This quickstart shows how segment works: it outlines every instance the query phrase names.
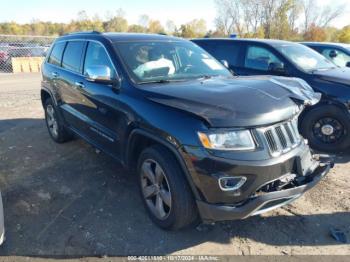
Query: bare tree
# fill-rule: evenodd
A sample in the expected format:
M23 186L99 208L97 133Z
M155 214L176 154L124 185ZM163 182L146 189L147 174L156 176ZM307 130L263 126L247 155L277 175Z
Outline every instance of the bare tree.
M340 17L344 14L346 6L345 4L339 4L341 5L332 6L334 7L329 6L326 8L324 8L320 16L319 21L319 26L324 27L328 27L331 22Z
M177 28L175 23L173 23L175 22L171 20L167 20L166 25L166 29L167 33L172 34L174 34Z
M140 14L138 24L146 28L149 26L150 20L149 16L145 14L141 15Z
M252 33L255 37L256 35L260 26L262 22L262 10L263 12L262 5L262 1L260 0L246 0L246 4L242 5L246 27L246 31L248 32L252 32Z
M315 0L303 0L302 3L304 19L304 32L308 31L311 25L319 27L326 27L332 22L336 19L343 15L346 9L345 8L346 6L344 2L339 4L333 4L322 7L318 6Z
M236 32L240 34L243 32L243 28L241 19L242 15L241 0L215 0L215 1L217 8L218 15L215 21L217 28L225 34L227 35Z

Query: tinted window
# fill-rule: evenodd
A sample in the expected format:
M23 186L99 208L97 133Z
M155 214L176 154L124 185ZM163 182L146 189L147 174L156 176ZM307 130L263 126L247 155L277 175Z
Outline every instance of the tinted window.
M226 60L230 66L238 66L238 60L240 48L240 46L231 42L225 42L209 41L202 47L205 49L219 61Z
M89 42L86 55L84 69L84 74L86 74L86 68L87 68L91 66L105 66L109 67L112 71L112 75L114 78L115 74L114 69L112 64L106 51L102 45L98 43L93 42Z
M64 42L58 42L60 43L56 43L54 46L50 56L48 60L49 63L59 66L61 65L62 53L63 55L64 48L66 43Z
M85 42L81 41L71 41L73 42L68 42L68 43L63 56L62 67L76 72L80 72L80 68L82 56L84 49Z
M265 48L256 46L249 46L247 50L245 61L245 67L247 68L265 71L269 71L270 64L273 63L278 63L283 64L272 52Z

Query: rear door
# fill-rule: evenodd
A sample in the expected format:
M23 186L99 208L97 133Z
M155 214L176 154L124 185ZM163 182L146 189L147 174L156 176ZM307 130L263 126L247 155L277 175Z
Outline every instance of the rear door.
M82 74L82 63L86 45L86 41L82 40L75 40L71 41L68 41L65 48L60 69L56 76L56 83L59 95L61 99L61 108L65 119L68 125L75 131L82 135L87 135L88 125L86 119L83 113L82 101L84 98L81 93L83 85L84 78Z
M45 62L45 66L42 67L42 73L43 79L42 83L43 87L53 92L53 93L59 101L59 97L57 97L58 92L57 91L57 77L58 77L61 70L61 65L63 53L66 45L66 42L62 41L63 42L59 42L55 43L51 50L51 52L49 56Z
M198 42L200 46L213 56L219 61L222 62L226 61L228 64L229 68L233 71L238 74L242 66L242 62L241 64L242 59L241 46L240 42L236 42L227 40L223 41L217 40L212 40L208 41L204 41Z

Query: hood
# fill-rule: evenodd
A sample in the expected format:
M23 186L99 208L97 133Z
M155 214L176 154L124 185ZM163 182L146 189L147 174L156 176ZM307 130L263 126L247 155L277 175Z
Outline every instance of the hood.
M289 78L260 76L261 77L239 77L231 79L223 78L214 78L202 81L180 82L149 86L147 88L146 94L147 98L155 102L194 114L207 121L211 127L248 127L268 125L288 119L299 112L300 110L297 104L313 104L319 101L320 95L314 92L303 80ZM305 83L307 87L302 87Z
M322 70L316 71L312 74L319 77L323 80L330 82L337 83L345 85L350 86L350 68L346 67L342 68L336 68L329 70Z

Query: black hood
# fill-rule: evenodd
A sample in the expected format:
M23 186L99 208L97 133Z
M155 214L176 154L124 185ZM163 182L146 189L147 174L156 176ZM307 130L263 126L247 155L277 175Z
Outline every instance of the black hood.
M350 86L350 68L344 67L346 68L336 68L329 70L319 70L314 72L313 75L315 75L319 77L323 80L330 82L341 84L345 85Z
M147 86L146 92L148 99L158 103L192 113L204 119L213 127L247 127L267 125L288 119L299 112L300 110L297 104L313 104L319 101L320 96L307 86L308 90L304 90L300 84L306 84L298 79L260 76L261 77L240 77L232 79L216 78L203 81L196 81L164 84L151 86Z

